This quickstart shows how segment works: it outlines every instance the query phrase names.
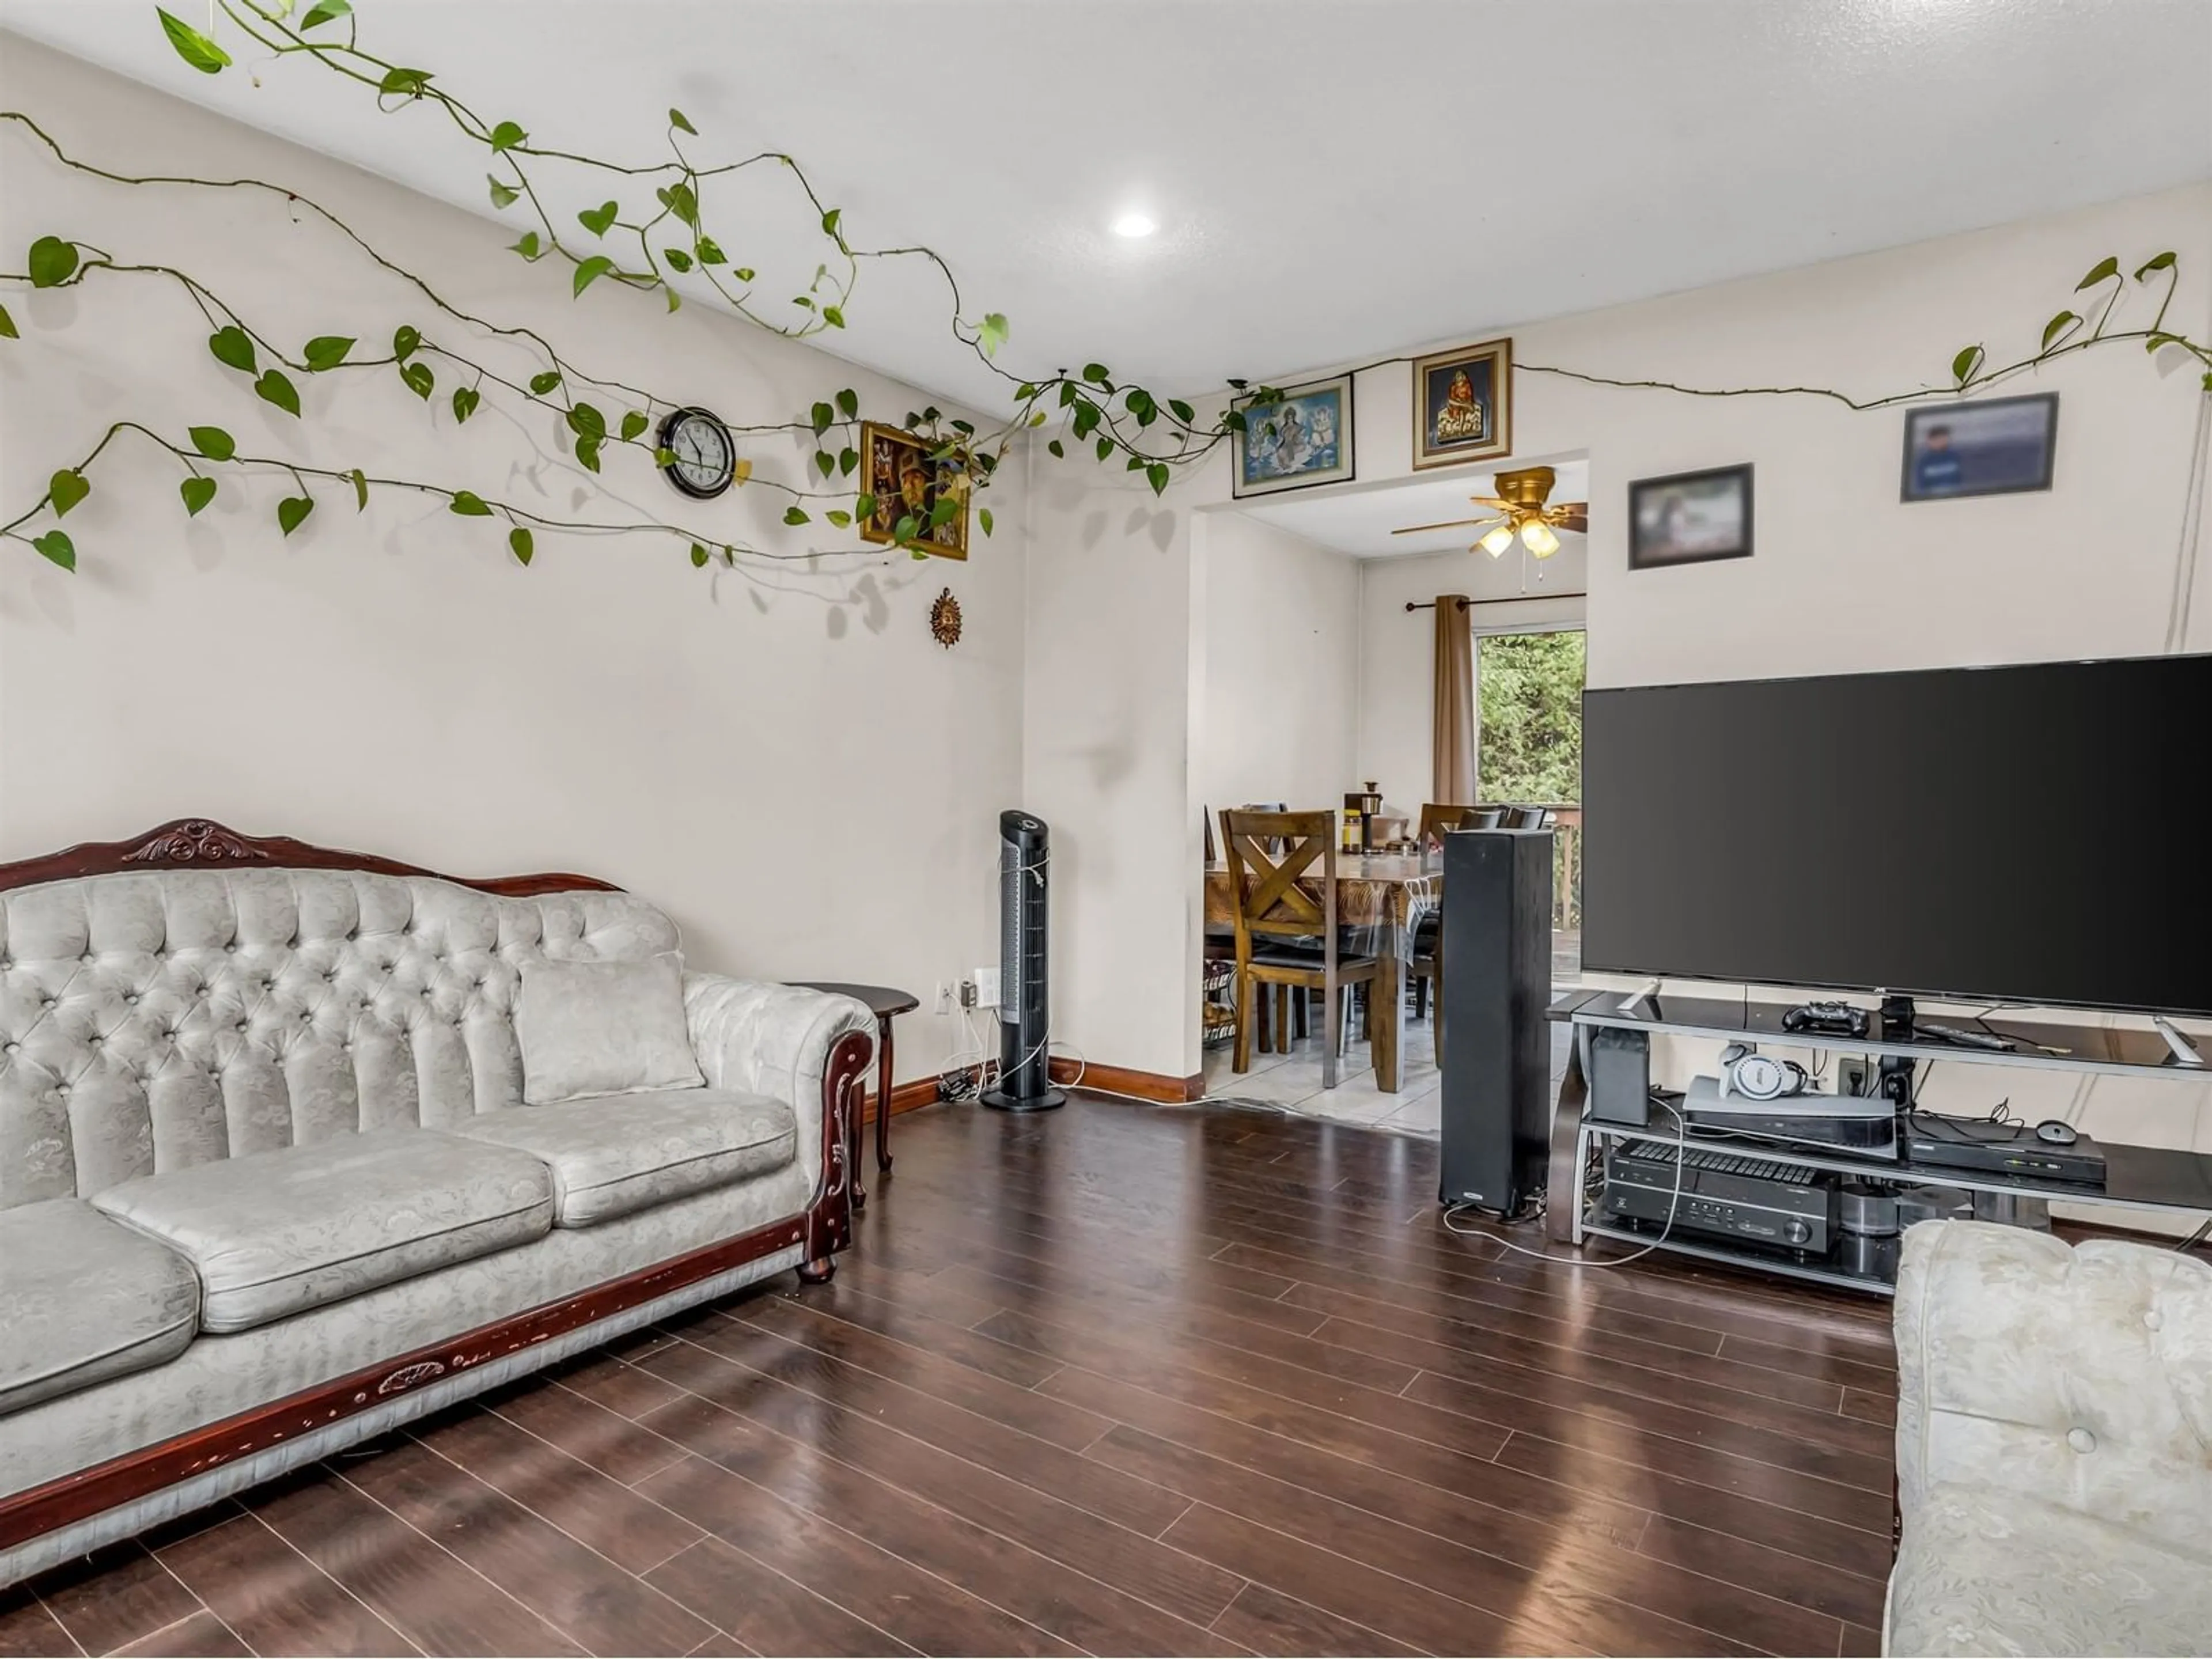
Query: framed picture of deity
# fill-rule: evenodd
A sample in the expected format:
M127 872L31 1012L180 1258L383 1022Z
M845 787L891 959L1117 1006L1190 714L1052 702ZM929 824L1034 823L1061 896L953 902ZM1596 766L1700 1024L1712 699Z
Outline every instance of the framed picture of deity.
M1510 453L1510 339L1499 338L1416 358L1413 368L1413 468L1426 469L1502 457Z
M1243 415L1244 426L1231 434L1233 496L1241 498L1317 484L1343 482L1354 477L1352 375L1348 374L1322 381L1285 388L1274 401L1237 400L1233 406Z

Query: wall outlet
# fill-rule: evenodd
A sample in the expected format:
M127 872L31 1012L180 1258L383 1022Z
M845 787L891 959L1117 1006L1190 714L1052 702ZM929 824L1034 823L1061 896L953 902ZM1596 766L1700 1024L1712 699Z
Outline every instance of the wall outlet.
M1836 1091L1839 1096L1865 1097L1872 1093L1869 1085L1869 1067L1865 1056L1840 1056L1838 1060Z
M934 1009L936 1015L949 1016L953 1010L953 987L950 981L939 981L936 987Z
M960 1006L964 1009L974 1009L977 1005L977 990L973 980L963 980L958 985L958 999Z
M997 967L979 967L974 970L974 982L976 993L976 1006L982 1008L995 1008L1000 1006L1000 969Z

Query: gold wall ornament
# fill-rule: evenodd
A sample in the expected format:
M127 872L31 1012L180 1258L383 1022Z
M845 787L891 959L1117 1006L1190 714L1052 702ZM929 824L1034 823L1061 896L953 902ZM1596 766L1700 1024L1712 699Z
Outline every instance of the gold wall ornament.
M948 650L960 640L963 629L963 616L960 605L949 586L943 590L932 605L929 615L930 631L933 639Z

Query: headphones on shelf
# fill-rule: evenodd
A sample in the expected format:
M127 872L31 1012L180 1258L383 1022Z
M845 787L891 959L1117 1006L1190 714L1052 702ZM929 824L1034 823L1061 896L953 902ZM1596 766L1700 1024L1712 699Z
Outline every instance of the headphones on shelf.
M1735 1095L1756 1101L1770 1101L1804 1093L1811 1085L1811 1078L1800 1063L1762 1055L1745 1043L1730 1043L1720 1057L1723 1071L1721 1092L1724 1096Z

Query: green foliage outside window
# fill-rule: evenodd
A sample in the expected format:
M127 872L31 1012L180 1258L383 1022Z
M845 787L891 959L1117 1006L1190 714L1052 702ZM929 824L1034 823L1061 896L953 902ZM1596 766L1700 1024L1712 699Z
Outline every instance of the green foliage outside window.
M1479 799L1483 801L1559 804L1579 803L1581 781L1581 701L1585 673L1585 635L1579 630L1483 636L1477 641L1478 751Z

